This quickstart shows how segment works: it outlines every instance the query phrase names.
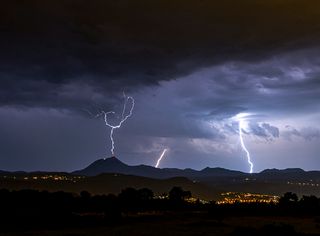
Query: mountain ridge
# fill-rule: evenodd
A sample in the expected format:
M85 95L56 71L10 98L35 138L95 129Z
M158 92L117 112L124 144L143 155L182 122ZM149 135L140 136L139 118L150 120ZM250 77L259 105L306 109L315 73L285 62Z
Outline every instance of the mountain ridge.
M308 180L313 179L320 179L320 171L306 171L300 168L296 168L276 169L277 168L266 169L260 172L251 174L235 170L231 170L219 167L206 167L200 170L197 170L189 168L182 169L176 168L158 168L142 164L140 165L129 165L114 157L109 157L111 158L99 159L93 162L86 167L82 169L71 172L34 171L29 172L23 171L8 171L0 170L0 175L5 175L16 174L18 175L31 174L52 173L72 175L91 176L95 176L106 173L113 173L138 176L159 179L166 179L176 177L185 177L194 180L229 178L246 179L244 178L255 179L272 179L270 180L279 179L304 179Z
M93 176L105 173L115 173L132 175L146 177L161 179L176 177L185 177L191 179L216 178L230 178L234 177L247 178L263 178L265 177L274 179L275 178L280 178L284 176L290 179L296 176L303 177L304 175L309 178L315 175L320 177L320 171L305 171L299 168L274 169L266 169L258 173L253 173L251 174L235 170L231 170L219 167L207 167L200 170L196 170L189 168L182 169L174 168L157 168L152 166L144 165L128 165L124 163L115 157L112 157L104 159L99 159L82 169L70 173L76 175Z
M218 197L220 193L227 192L242 192L268 194L276 195L280 196L286 192L296 192L299 196L306 195L313 195L320 196L320 171L307 171L297 168L288 168L283 170L273 169L267 169L258 173L249 174L239 171L226 169L218 167L207 167L201 170L170 168L156 168L152 166L142 165L131 166L124 163L114 157L110 158L100 159L93 162L83 169L69 173L63 172L0 172L2 179L0 188L17 189L23 189L28 188L44 190L56 191L60 190L65 191L78 192L85 189L93 193L99 194L118 193L122 189L128 187L141 188L146 187L151 189L158 193L169 191L172 186L180 186L193 192L197 196L207 199L214 197ZM44 181L33 177L44 174L47 175L60 175L67 176L58 181L54 181L52 178Z

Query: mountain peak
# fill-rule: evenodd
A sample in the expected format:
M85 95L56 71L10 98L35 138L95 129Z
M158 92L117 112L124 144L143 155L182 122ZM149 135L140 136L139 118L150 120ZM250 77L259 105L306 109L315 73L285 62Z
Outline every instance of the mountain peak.
M126 170L128 167L128 165L127 165L114 156L112 157L103 159L99 159L95 161L83 170L73 172L76 174L87 175L94 175L107 172L117 172L122 170Z
M104 161L115 162L119 162L123 163L117 158L115 157L117 156L112 156L112 157L100 159Z
M101 166L101 165L106 167L107 166L112 167L112 166L116 167L123 166L127 166L126 164L122 162L117 158L114 156L111 157L102 159L100 159L94 162L90 165L87 167L94 166Z

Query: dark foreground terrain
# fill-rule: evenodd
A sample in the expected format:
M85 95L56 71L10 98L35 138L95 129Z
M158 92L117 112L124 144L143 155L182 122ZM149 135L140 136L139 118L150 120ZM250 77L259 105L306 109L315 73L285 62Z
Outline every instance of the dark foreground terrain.
M157 236L182 235L193 235L197 236L212 235L267 235L320 235L320 219L313 217L298 217L260 216L235 216L225 217L221 219L216 219L208 216L204 213L165 213L150 215L133 215L126 218L120 223L116 224L103 226L77 227L70 227L55 229L37 229L29 230L17 229L13 231L0 233L0 235L6 236L17 235L44 236L66 235L71 236L98 236L107 235L114 236L129 235L134 236L153 235Z
M304 196L299 199L295 193L286 193L276 202L265 203L261 202L237 202L230 204L218 204L214 202L205 202L192 198L190 191L186 191L179 187L173 187L166 196L154 196L152 190L144 188L140 189L126 188L117 195L92 195L88 192L84 191L78 194L63 192L53 192L30 190L9 191L4 189L0 191L0 235L8 236L13 235L32 235L36 236L65 235L73 236L78 235L109 235L113 236L126 235L239 235L268 235L272 236L283 235L320 235L320 198L313 196Z

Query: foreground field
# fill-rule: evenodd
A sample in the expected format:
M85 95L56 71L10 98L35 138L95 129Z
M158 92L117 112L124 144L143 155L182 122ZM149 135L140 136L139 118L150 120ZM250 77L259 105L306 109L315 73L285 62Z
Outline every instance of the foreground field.
M272 216L266 217L250 217L246 216L232 217L226 217L222 219L213 218L204 213L172 213L145 215L135 215L128 216L120 223L110 226L87 227L83 228L71 228L44 230L17 230L13 232L4 232L0 233L1 236L16 236L20 235L31 236L54 236L58 235L79 236L102 236L100 235L117 236L127 235L134 236L143 236L152 235L156 236L183 235L191 236L222 235L303 235L320 235L320 219L315 217L276 217Z

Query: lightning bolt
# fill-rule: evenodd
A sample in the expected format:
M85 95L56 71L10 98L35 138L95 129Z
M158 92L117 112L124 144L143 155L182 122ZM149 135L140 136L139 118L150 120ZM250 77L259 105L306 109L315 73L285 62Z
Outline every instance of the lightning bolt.
M132 113L134 108L135 102L134 98L130 96L126 96L124 92L123 93L124 98L124 102L121 119L118 125L113 125L109 123L108 119L108 115L112 114L116 114L115 113L114 111L109 111L107 112L103 111L96 116L96 117L103 116L104 118L105 125L111 128L110 132L111 148L111 152L114 157L115 142L113 136L115 128L116 129L117 129L121 128L122 124L130 117L132 116ZM127 115L125 115L127 108L127 104L130 100L131 102L131 107Z
M162 159L167 151L167 149L164 149L162 153L157 161L156 165L155 166L157 169Z
M243 131L242 133L243 125L243 120L240 119L239 122L239 136L241 145L243 150L246 152L247 158L248 163L250 167L250 173L254 172L253 171L253 164L251 160L250 154L244 143L243 138Z

